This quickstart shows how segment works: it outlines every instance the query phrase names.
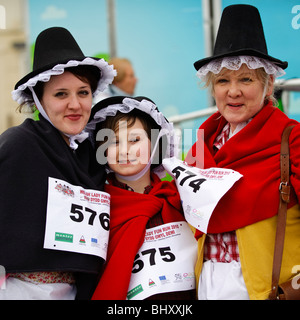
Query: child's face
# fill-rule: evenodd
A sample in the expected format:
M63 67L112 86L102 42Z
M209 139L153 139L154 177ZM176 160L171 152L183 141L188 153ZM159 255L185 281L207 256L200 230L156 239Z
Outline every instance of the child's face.
M151 154L151 143L143 126L140 120L136 119L135 123L131 127L127 127L127 121L120 121L119 127L107 150L107 159L109 167L116 173L125 176L129 176L134 175L138 173L148 164Z

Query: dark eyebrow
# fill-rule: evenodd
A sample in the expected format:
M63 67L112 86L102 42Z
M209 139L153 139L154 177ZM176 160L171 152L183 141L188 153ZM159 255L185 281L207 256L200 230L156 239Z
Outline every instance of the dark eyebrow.
M57 88L53 90L62 91L66 91L70 89L64 88ZM87 88L91 88L90 87L87 83L87 85L79 87L79 90Z

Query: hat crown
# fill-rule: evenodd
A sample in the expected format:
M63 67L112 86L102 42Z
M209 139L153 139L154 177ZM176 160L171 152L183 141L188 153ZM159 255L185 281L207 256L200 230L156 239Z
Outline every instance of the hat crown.
M45 68L46 66L54 64L58 61L68 61L74 59L83 60L85 57L79 46L76 41L72 35L67 29L60 27L53 27L45 30L38 35L36 42L34 54L33 71Z
M225 8L222 15L214 48L214 55L226 54L230 51L235 51L249 49L255 50L268 55L267 45L266 44L263 27L258 9L256 7L248 5L233 5Z
M260 14L257 8L251 5L243 4L239 4L235 5L231 5L225 8L224 8L221 19L214 47L214 51L212 56L199 60L194 63L194 67L198 70L203 66L213 60L231 56L242 56L240 55L253 56L265 59L275 64L281 68L285 69L288 64L286 61L282 61L273 57L268 54L267 46Z

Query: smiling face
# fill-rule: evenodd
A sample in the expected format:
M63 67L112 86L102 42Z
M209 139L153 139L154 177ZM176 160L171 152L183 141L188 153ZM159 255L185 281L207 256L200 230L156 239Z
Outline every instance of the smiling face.
M238 124L246 121L253 117L264 107L265 97L271 94L273 90L273 79L271 76L266 86L262 78L258 76L258 71L250 69L245 65L243 64L239 70L235 71L229 70L224 68L215 78L212 83L213 87L213 94L219 111L226 120L230 123L231 131L233 132Z
M90 117L92 102L92 93L90 84L88 82L84 82L70 72L66 71L62 74L57 76L52 76L49 81L44 84L42 99L40 101L44 109L54 126L63 134L75 135L81 132L85 127Z
M107 149L107 161L110 168L116 173L123 176L129 176L137 174L146 167L149 161L151 152L151 143L141 121L137 118L133 124L127 127L127 121L121 121L115 133L114 137L111 138L110 143Z

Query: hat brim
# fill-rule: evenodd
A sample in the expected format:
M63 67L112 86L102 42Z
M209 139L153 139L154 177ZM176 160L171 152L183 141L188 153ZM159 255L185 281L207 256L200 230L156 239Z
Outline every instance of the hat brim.
M242 55L253 56L265 59L273 63L283 69L286 69L288 65L288 62L284 61L282 61L273 57L260 52L252 49L240 49L242 50L238 50L224 54L217 55L213 56L203 59L199 60L194 63L194 66L197 71L203 66L214 60L222 58L229 56L238 56Z
M96 90L92 93L95 97L99 92L103 92L113 80L116 75L116 70L114 70L112 65L110 65L103 59L96 58L90 57L81 57L78 59L69 59L65 61L61 60L57 63L53 63L41 68L35 70L31 72L24 77L16 84L15 89L12 93L12 98L20 104L21 104L31 99L31 92L29 87L33 87L40 81L45 82L49 81L50 77L54 75L59 75L69 68L74 67L81 66L86 67L93 71L98 79L98 84Z
M29 73L16 83L15 88L16 89L21 85L25 83L30 79L43 72L51 69L57 65L60 64L66 64L71 60L69 59L64 59L66 60L61 60L54 63L53 63L46 65L42 68L37 69ZM80 56L81 57L75 57L71 59L77 61L82 61L88 57L84 57ZM95 67L95 69L100 75L100 73L99 69ZM97 58L93 58L91 59L95 59Z
M89 122L93 120L96 113L101 110L111 105L117 104L121 104L124 99L128 97L124 96L113 96L102 100L97 103L92 107L91 114L89 120Z

